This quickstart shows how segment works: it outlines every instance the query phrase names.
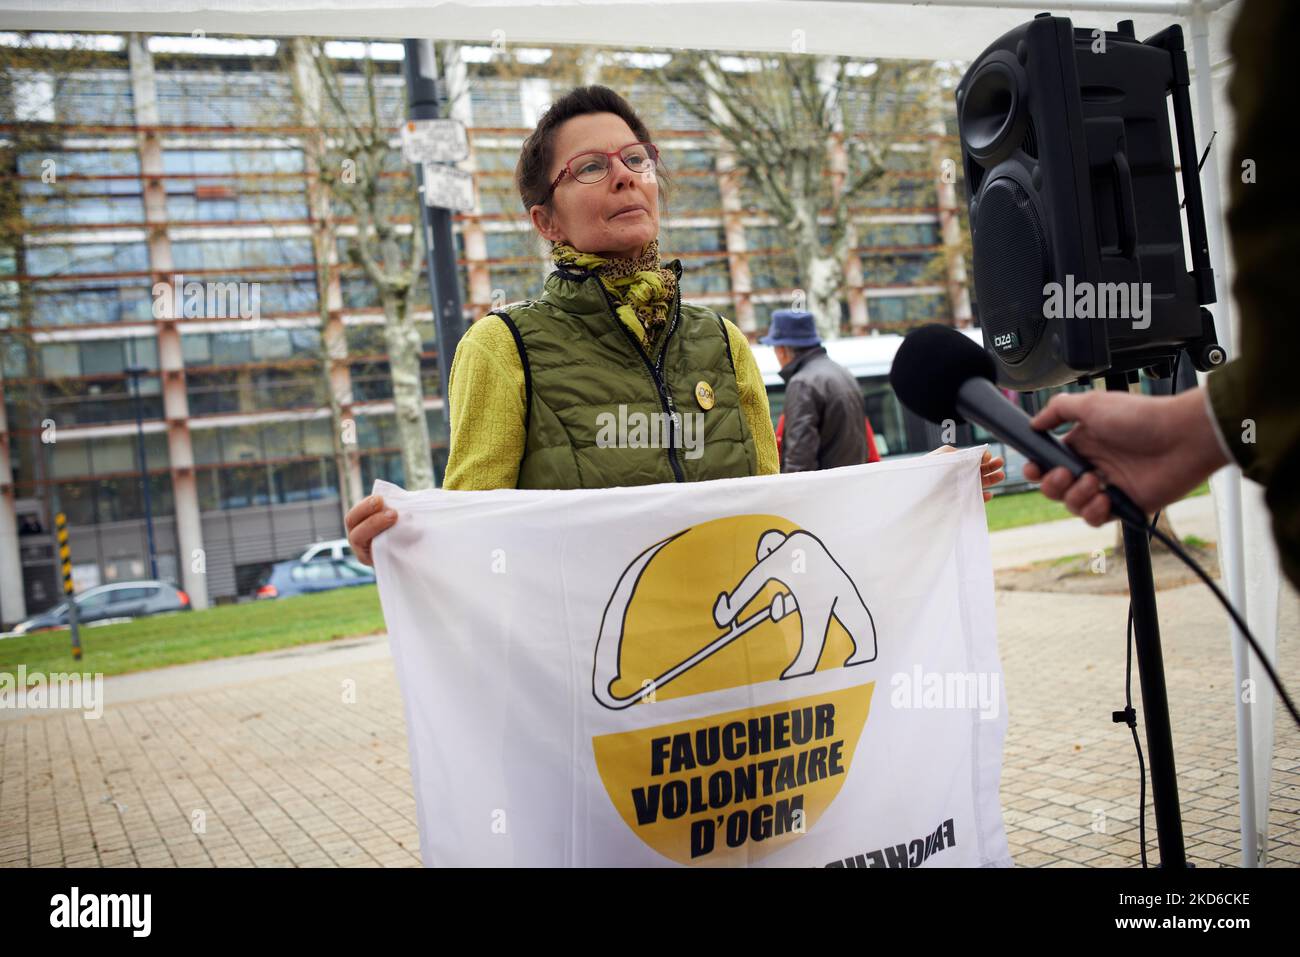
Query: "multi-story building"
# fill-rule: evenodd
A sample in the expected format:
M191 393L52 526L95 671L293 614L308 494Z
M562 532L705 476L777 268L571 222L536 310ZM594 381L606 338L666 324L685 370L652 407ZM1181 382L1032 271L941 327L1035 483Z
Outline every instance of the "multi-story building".
M74 576L80 586L151 576L149 513L157 575L180 583L198 607L246 594L267 562L296 556L313 541L342 535L342 490L402 479L377 292L345 253L356 225L322 193L304 159L305 138L318 134L295 104L283 52L275 41L98 35L83 43L64 69L8 68L0 95L0 162L22 226L0 238L0 328L5 344L0 371L0 621L10 623L55 603L61 591L52 533L56 510L68 517ZM735 161L703 124L649 83L635 78L622 90L653 130L674 186L659 245L666 258L684 259L683 295L718 309L755 336L800 285L797 266L759 198L723 175ZM945 96L913 138L895 144L897 169L854 213L858 242L846 261L845 333L896 328L920 321L969 322L970 307L961 266L956 186L938 171L940 154L956 155L953 116ZM449 109L469 127L478 206L454 219L465 321L473 321L494 305L535 295L547 271L511 180L520 143L547 104L567 88L548 71L548 51L530 51L525 79L503 79L491 65L492 50L465 46L445 79L457 95ZM414 295L424 334L424 391L436 477L443 475L447 443L427 287ZM377 80L380 114L395 128L404 115L404 83L397 61L382 63ZM339 471L326 390L332 387L356 433ZM231 290L231 298L188 310L180 297L189 284ZM347 95L362 97L362 76L343 43L338 63ZM385 184L397 196L415 188L395 149ZM337 242L322 262L317 238L326 226Z

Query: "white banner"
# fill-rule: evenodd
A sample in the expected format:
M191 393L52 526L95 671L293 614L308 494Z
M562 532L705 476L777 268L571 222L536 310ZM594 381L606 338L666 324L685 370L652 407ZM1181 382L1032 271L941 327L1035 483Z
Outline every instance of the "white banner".
M433 866L1010 866L998 794L1006 713L996 638L993 584L976 449L822 472L596 490L409 493L381 480L374 488L400 516L375 542L378 585L405 705L423 862Z

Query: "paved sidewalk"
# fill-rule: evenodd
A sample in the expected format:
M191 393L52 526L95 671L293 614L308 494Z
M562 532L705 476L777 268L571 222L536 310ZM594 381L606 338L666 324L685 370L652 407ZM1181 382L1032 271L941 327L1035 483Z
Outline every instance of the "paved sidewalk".
M1089 553L1099 548L1109 548L1115 544L1115 525L1111 523L1095 529L1076 517L1063 520L1035 524L990 533L990 541L994 569L1000 569L1020 566L1069 555ZM1169 508L1170 519L1181 539L1194 534L1207 541L1218 541L1217 520L1212 496L1204 495L1182 500Z
M105 680L107 704L102 720L86 720L78 714L56 713L0 723L0 865L159 866L419 866L418 839L401 704L386 637L324 644Z
M1138 766L1130 731L1111 721L1111 712L1124 707L1126 597L997 592L1000 642L1009 718L1001 793L1008 837L1014 859L1019 866L1133 866L1138 863ZM1157 598L1186 847L1189 859L1200 866L1241 864L1232 659L1225 613L1205 588L1195 585L1158 592ZM1271 795L1271 833L1281 844L1272 848L1272 866L1300 866L1300 732L1279 704L1275 711L1275 741ZM1281 606L1277 670L1294 690L1300 681L1300 598L1288 589ZM1159 860L1149 787L1146 817L1149 861ZM1132 692L1144 754L1146 743L1136 665Z
M419 866L418 838L401 701L386 638L380 635L105 680L105 717L88 721L75 712L38 713L0 722L0 866ZM1137 759L1128 729L1111 723L1110 712L1123 706L1126 598L999 591L996 602L1009 717L1001 790L1008 836L1016 863L1023 866L1135 866L1137 862ZM1158 593L1187 851L1198 866L1237 865L1239 858L1232 660L1225 616L1208 591L1192 586ZM1272 791L1274 866L1300 866L1300 733L1279 708ZM1300 686L1300 598L1288 590L1280 613L1279 672ZM1152 864L1158 859L1148 793L1148 836ZM1059 529L1043 535L1080 552Z

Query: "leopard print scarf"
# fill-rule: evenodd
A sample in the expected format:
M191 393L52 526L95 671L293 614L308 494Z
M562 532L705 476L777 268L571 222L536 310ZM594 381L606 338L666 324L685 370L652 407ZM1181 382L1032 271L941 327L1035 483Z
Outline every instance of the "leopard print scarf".
M673 270L660 263L658 238L645 245L640 256L633 258L606 258L593 253L580 252L568 243L552 243L552 256L555 264L574 265L592 270L619 305L616 310L621 320L644 344L652 344L668 322L670 308L676 295L677 277Z

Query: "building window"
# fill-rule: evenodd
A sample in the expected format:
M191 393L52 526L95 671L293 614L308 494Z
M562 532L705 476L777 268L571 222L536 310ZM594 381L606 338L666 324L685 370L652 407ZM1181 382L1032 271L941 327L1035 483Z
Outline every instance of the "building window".
M366 488L372 487L375 480L380 479L391 482L400 486L404 484L404 472L400 453L396 452L363 454L361 458L362 486Z
M277 503L284 503L337 498L338 490L333 477L333 470L325 459L313 459L306 461L279 464L272 467L274 496Z
M92 482L75 482L73 483L62 483L57 486L57 500L55 508L63 512L69 525L93 525L96 521L94 487Z
M57 379L40 384L42 417L50 417L61 426L128 421L133 421L136 416L136 405L130 391L130 383L124 376L116 379L80 381L73 379ZM157 376L145 376L140 379L140 403L141 417L147 420L161 418L162 412L161 388Z
M251 465L223 469L220 473L220 494L221 508L226 509L270 504L270 493L266 465Z
M145 272L148 268L147 250L144 243L87 243L74 245L31 246L26 249L27 269L29 276L64 276L72 274L103 274L127 272Z
M731 291L730 271L728 261L724 256L718 258L685 260L683 264L682 285L682 296L713 294L725 294Z
M31 283L31 324L39 326L57 326L86 325L119 322L152 321L152 305L151 288L146 280L100 278L73 282L45 280Z
M144 513L142 497L139 482L134 478L100 479L96 487L98 515L100 522L118 521L143 517Z

